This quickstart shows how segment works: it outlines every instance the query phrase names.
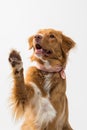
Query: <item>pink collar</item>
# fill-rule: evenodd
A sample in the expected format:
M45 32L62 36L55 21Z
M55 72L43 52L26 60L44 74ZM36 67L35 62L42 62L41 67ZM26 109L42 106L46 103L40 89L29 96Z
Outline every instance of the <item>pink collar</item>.
M65 68L61 66L58 66L58 65L55 67L50 67L52 66L48 67L48 68L41 64L37 64L36 67L37 68L40 70L47 72L53 73L54 72L60 73L62 79L66 79L66 75L64 69L65 71Z

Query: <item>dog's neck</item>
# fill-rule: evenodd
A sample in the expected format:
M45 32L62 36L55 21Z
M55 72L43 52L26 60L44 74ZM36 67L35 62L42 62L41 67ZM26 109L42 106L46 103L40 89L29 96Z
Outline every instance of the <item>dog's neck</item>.
M38 63L34 64L36 68L45 72L52 73L56 72L54 73L60 73L62 79L65 79L66 78L65 71L65 67L60 66L56 65L58 66L47 66L43 64Z

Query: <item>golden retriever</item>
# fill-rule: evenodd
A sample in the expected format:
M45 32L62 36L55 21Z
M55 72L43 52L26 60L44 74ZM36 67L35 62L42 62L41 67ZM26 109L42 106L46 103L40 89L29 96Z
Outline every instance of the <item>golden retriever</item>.
M32 63L33 61L33 66L28 69L25 77L24 79L23 68L23 63L20 54L16 50L12 50L9 55L9 61L11 65L12 69L13 81L13 88L11 97L13 108L13 113L15 113L16 118L19 118L23 116L24 120L22 127L21 125L21 130L72 130L68 120L68 104L66 94L66 78L64 70L66 66L68 55L70 50L75 46L75 42L70 38L66 36L61 32L53 29L43 29L41 30L40 30L34 35L29 38L29 49L33 48L33 53L31 57Z

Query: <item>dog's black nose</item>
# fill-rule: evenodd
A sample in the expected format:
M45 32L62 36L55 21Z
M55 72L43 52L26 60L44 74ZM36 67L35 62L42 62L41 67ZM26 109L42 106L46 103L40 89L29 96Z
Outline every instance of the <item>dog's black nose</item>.
M35 42L40 42L42 38L43 37L39 34L38 34L34 36L35 40L37 41Z

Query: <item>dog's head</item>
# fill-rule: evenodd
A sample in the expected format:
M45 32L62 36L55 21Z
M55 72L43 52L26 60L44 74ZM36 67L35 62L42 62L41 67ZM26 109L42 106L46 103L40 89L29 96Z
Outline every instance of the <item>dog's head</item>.
M38 63L52 66L58 65L64 67L66 65L67 57L68 54L71 49L75 46L75 42L70 38L66 36L63 34L62 33L62 32L54 30L55 29L43 29L41 30L40 30L34 35L30 37L28 41L29 41L29 47L30 49L33 48L34 52L31 59L37 61Z

